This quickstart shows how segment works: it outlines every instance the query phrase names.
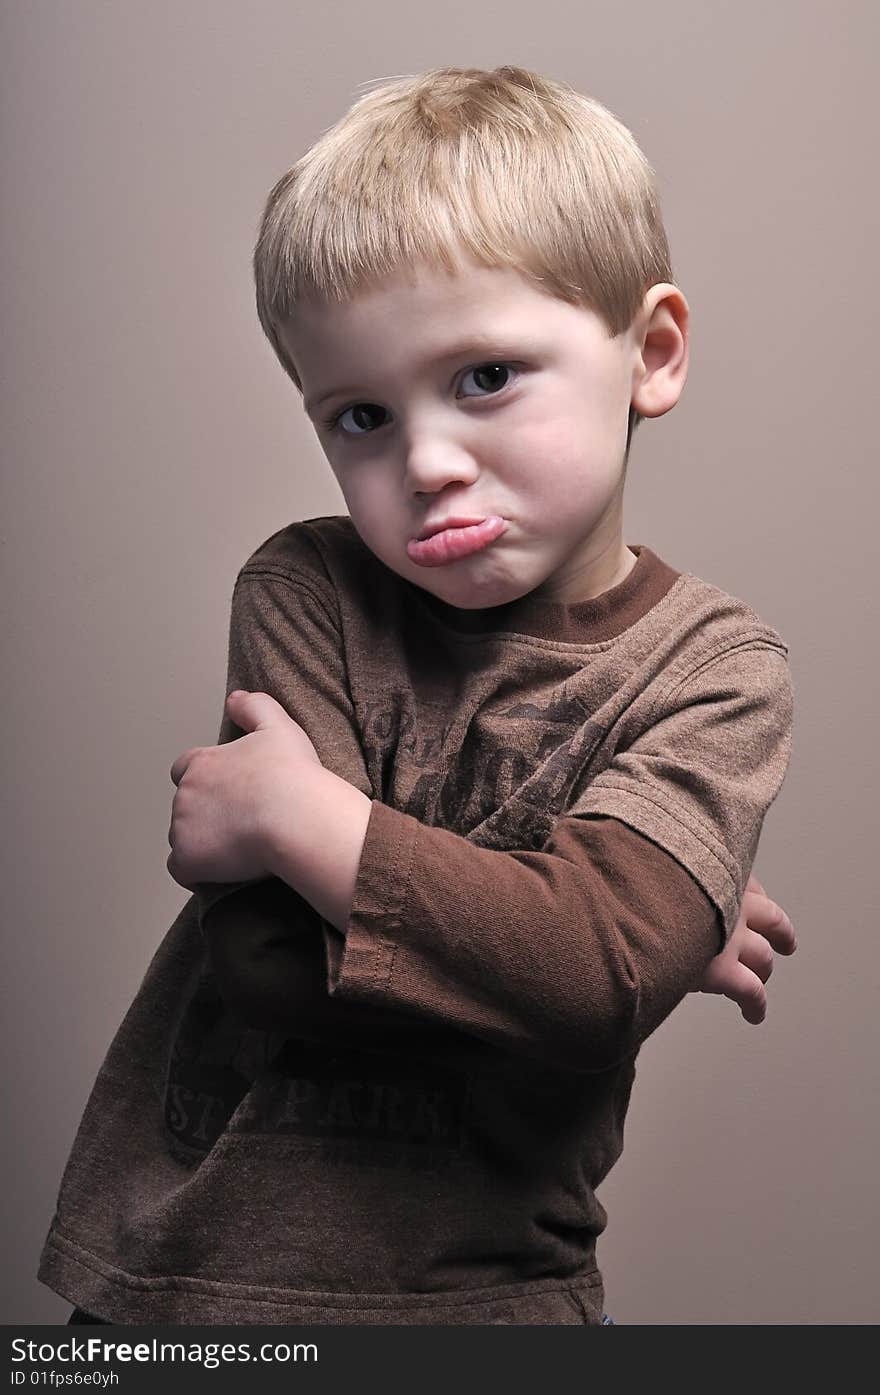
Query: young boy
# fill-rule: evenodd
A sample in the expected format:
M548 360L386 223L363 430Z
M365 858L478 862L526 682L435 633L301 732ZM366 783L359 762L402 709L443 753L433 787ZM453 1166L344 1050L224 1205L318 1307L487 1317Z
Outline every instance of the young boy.
M296 521L267 539L240 570L232 599L226 708L217 747L193 748L174 761L169 871L192 895L160 947L97 1079L68 1164L39 1275L98 1320L139 1323L600 1324L605 1305L595 1243L607 1220L595 1191L618 1156L639 1046L692 988L727 993L757 1022L773 953L794 948L792 924L749 877L765 812L782 785L791 746L792 695L786 645L747 605L623 538L622 493L631 437L638 420L669 412L685 387L689 307L673 281L652 171L629 132L598 103L522 69L446 69L381 84L362 98L272 189L254 253L260 322L304 402L351 515Z

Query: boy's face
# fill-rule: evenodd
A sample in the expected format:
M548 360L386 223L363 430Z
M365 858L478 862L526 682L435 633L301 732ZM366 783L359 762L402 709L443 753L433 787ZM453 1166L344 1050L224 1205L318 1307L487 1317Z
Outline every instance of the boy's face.
M669 409L639 402L634 390L646 374L644 322L638 315L631 329L611 340L596 314L544 294L514 270L483 267L467 261L453 277L431 267L401 274L340 304L321 302L298 308L282 337L300 377L307 409L361 540L394 572L457 608L496 606L527 594L570 603L600 594L623 579L635 561L622 540L622 499L626 433L631 400L649 416ZM503 521L458 533L444 533L426 548L413 544L429 526L450 519Z

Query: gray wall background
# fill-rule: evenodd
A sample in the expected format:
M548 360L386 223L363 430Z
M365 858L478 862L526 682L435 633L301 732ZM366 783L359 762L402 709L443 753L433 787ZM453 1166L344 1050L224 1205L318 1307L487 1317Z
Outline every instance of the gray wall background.
M2 12L2 287L5 451L1 564L5 686L4 947L5 1108L3 1321L63 1322L69 1305L36 1283L35 1268L69 1147L96 1070L154 949L188 895L166 873L173 759L189 746L215 742L222 709L229 599L237 569L258 543L290 520L346 510L294 392L260 335L248 266L264 198L275 180L372 80L442 65L524 64L596 95L629 125L659 173L676 278L691 303L690 381L675 412L640 426L629 467L626 538L748 600L790 643L797 702L793 766L767 821L754 870L794 919L801 943L795 959L778 961L766 1024L750 1028L724 1000L692 995L642 1051L623 1158L600 1193L611 1219L600 1249L609 1310L620 1324L875 1323L878 1317L876 836L877 597L875 436L878 208L875 155L877 7L870 1L667 0L667 4L461 3L432 7L382 0L367 14L352 0L326 7L212 0L18 0Z

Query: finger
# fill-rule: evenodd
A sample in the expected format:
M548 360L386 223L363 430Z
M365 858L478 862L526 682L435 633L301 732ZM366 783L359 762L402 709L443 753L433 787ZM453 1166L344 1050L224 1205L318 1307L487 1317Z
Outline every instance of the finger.
M747 925L766 939L777 953L788 955L794 953L797 944L795 928L785 911L776 903L764 896L750 898L749 904L745 907Z
M762 980L746 966L740 962L733 976L734 980L732 991L728 994L737 1004L745 1021L752 1025L759 1025L765 1018L767 1007L767 999Z
M226 709L234 722L246 732L252 732L272 726L277 726L290 720L285 708L271 695L261 691L235 690L227 696Z
M772 948L765 937L750 931L739 947L738 958L740 963L750 970L764 983L768 981L774 970L774 953Z
M755 892L763 896L766 895L765 889L754 874L750 874L746 889L747 892Z
M722 994L736 1004L747 1022L756 1025L763 1021L766 1012L767 1000L762 981L749 967L738 961L734 964L728 962L722 966L720 955L708 968L701 985L701 991Z

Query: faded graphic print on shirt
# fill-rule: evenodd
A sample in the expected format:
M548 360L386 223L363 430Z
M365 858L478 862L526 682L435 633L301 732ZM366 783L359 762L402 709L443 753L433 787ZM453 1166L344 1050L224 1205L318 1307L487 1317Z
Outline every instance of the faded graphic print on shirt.
M225 1133L264 1133L319 1144L322 1162L437 1168L460 1151L467 1082L461 1073L402 1058L351 1050L334 1050L280 1034L242 1028L226 1010L209 973L201 978L173 1046L165 1097L164 1124L171 1151L183 1162L198 1163Z

